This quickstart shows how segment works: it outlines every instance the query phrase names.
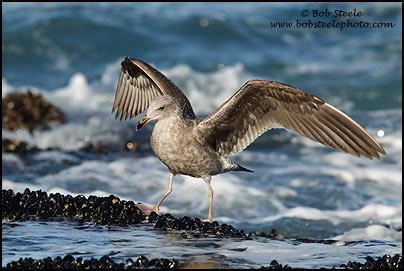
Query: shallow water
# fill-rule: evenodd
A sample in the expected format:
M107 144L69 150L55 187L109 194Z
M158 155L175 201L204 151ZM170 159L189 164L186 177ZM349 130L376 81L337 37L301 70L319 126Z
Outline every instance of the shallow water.
M58 219L54 221L41 222L37 221L29 221L21 223L16 223L3 222L3 256L2 265L22 257L31 257L39 259L49 256L53 258L62 255L70 254L75 257L96 258L107 255L117 262L124 262L129 258L135 259L143 254L150 258L165 258L179 260L183 267L197 265L201 266L223 268L257 268L261 266L267 266L274 258L283 265L287 264L295 268L318 268L323 267L330 268L344 264L348 261L364 261L366 256L377 257L381 255L401 253L401 248L390 242L373 240L347 244L342 241L332 245L324 244L303 243L291 240L275 240L259 237L249 240L209 236L198 238L184 238L179 231L162 232L151 230L153 224L145 224L125 228L112 226L98 226L91 224L80 224L70 220ZM69 235L64 234L69 231Z
M255 173L229 173L213 177L212 184L215 194L213 206L213 219L247 231L270 231L275 228L289 240L296 237L358 241L355 245L343 246L311 244L294 245L287 241L259 240L242 242L248 249L242 253L230 249L237 247L234 240L210 241L221 246L218 262L225 266L269 264L272 259L296 267L330 266L370 255L380 256L390 249L397 251L402 249L402 80L401 4L366 3L360 5L353 3L264 3L260 4L192 3L100 3L2 3L2 95L29 88L66 112L67 123L30 133L25 130L11 131L2 130L3 138L21 139L39 148L39 152L22 155L2 153L2 188L22 192L27 187L54 193L106 196L114 193L122 199L154 204L163 194L168 184L168 171L151 151L148 142L153 123L135 133L138 117L131 121L119 122L110 113L122 59L127 56L143 59L158 68L184 91L199 116L210 114L249 79L255 78L280 81L314 94L347 113L373 135L389 154L381 160L369 160L340 153L283 130L273 130L266 133L233 159ZM92 254L91 246L109 254L115 250L122 259L135 254L171 258L189 253L200 260L201 248L173 234L163 234L145 229L116 229L87 225L82 230L73 222L31 222L20 223L3 222L3 261L30 255L35 258L81 251ZM272 21L303 19L300 14L303 9L312 10L357 9L364 11L362 20L392 22L396 25L389 29L274 29L269 26ZM161 211L177 216L206 217L208 209L207 187L204 181L185 176L176 176L171 194L161 206ZM88 143L100 144L113 150L105 154L90 153L79 150ZM137 141L139 152L120 152L128 141ZM164 241L173 238L173 253ZM54 244L53 252L49 251L48 244ZM54 235L46 234L50 230L56 230ZM207 254L208 262L215 261ZM322 255L336 255L328 259ZM266 256L255 258L255 253Z

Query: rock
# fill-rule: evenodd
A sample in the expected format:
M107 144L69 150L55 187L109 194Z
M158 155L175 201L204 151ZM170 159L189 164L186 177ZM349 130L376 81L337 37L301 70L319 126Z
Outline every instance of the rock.
M340 269L402 269L402 256L397 254L392 257L389 255L385 255L381 257L380 257L376 260L369 256L366 257L366 263L362 264L358 262L352 262L350 261L346 264L344 264L340 265Z
M100 142L89 142L80 149L80 150L97 154L105 154L109 152L119 151L126 152L135 152L139 151L138 147L138 143L134 141L128 141L124 144L121 144L119 147L108 144L107 144Z
M350 261L346 264L340 265L338 269L402 269L402 256L397 254L392 257L389 255L385 255L380 257L376 260L369 256L366 257L366 263L352 262ZM287 265L283 266L273 259L269 266L261 266L260 269L294 269ZM324 267L320 269L325 269Z
M198 231L204 233L212 234L218 236L240 238L246 238L247 236L243 230L236 230L233 226L225 224L220 225L216 220L211 223L207 222L203 222L198 218L190 218L186 216L178 219L169 214L165 214L160 216L159 216L155 224L154 228L163 231L170 230L168 229L175 230ZM201 236L199 235L193 235L193 237Z
M246 236L243 230L237 230L233 226L216 222L203 222L199 219L187 217L177 218L169 214L159 216L154 213L147 217L142 214L133 201L122 200L113 195L106 197L99 197L91 195L87 198L81 194L75 197L58 193L52 193L48 194L43 190L31 191L27 187L23 193L15 193L11 190L2 190L2 220L23 221L32 217L42 219L59 216L72 217L78 216L81 222L92 222L103 225L113 225L125 227L146 221L155 223L154 228L161 231L174 230L182 231L179 235L185 239L191 239L205 237L212 235L228 238L244 238L249 239L256 237L279 238L279 234L274 230L269 233L262 233L252 232ZM31 258L20 259L7 264L7 268L16 268L25 269L35 268L58 269L85 269L94 268L111 269L166 268L175 268L180 267L176 260L161 259L157 258L150 260L141 255L137 260L128 259L125 263L116 263L106 255L97 260L93 258L85 260L81 257L76 259L71 255L52 259L48 257L41 260L35 260ZM368 255L365 263L355 262L349 262L338 267L340 269L402 269L402 256L397 254L392 257L387 255L374 259ZM335 240L317 240L305 238L297 238L293 241L300 243L319 243L331 245L335 243ZM261 269L292 269L287 265L283 265L273 259L268 266L262 266ZM239 249L235 251L244 251Z
M80 149L83 151L88 152L89 152L97 154L103 154L108 153L109 149L108 147L103 145L99 143L89 143Z
M12 261L6 265L6 269L130 269L149 268L170 269L178 267L178 261L174 259L172 260L161 258L157 258L150 260L143 256L141 256L135 261L130 258L126 260L126 263L116 263L114 260L107 256L103 256L98 260L94 258L84 260L84 259L80 257L76 259L71 255L69 254L62 258L59 256L53 259L49 257L43 259L37 260L30 258L21 258L17 261Z
M266 267L264 266L260 267L260 269L291 269L293 268L287 265L283 266L281 265L283 264L279 264L278 261L274 260L270 263L270 265Z
M107 197L103 197L89 196L88 199L82 195L74 197L70 195L62 195L59 193L50 193L49 196L46 192L39 190L31 192L27 187L24 192L15 194L12 190L2 190L2 219L7 219L11 221L23 221L31 217L43 219L60 216L67 217L79 216L82 222L92 222L103 225L112 225L127 226L137 224L146 219L141 212L135 205L134 201L122 201L114 195Z
M102 225L114 225L126 227L130 225L138 224L146 220L151 223L155 223L154 228L161 231L174 230L183 230L197 233L191 233L190 237L195 238L203 236L200 233L208 234L223 237L248 238L243 230L237 230L233 226L225 224L220 224L216 221L211 223L207 222L203 222L198 218L192 218L185 216L178 219L169 214L165 214L160 216L153 212L148 216L144 216L140 210L136 207L134 202L121 200L115 196L103 197L89 196L88 199L82 195L74 197L70 195L62 195L59 193L52 193L48 194L42 190L31 191L27 188L24 192L15 194L12 190L2 190L2 219L7 219L11 221L23 221L32 217L43 219L54 217L70 217L79 216L81 222L93 222Z
M15 139L13 140L5 139L3 140L2 141L2 152L8 152L24 154L25 153L34 151L38 151L39 149L35 147L28 143Z
M2 128L12 130L16 130L20 128L25 128L32 132L37 126L45 127L49 123L63 123L65 120L64 114L60 109L49 103L39 94L34 94L29 90L24 93L12 92L7 94L2 100Z
M263 232L250 232L248 236L251 237L264 237L272 239L284 239L284 237L283 235L276 232L276 229L272 229L271 232L267 233Z

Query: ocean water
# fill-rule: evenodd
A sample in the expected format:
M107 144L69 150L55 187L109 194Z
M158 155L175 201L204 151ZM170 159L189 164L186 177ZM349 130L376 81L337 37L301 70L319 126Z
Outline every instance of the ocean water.
M12 131L2 130L2 138L18 138L38 147L41 151L24 155L2 153L2 188L21 192L26 188L62 193L104 196L115 194L122 199L153 204L165 193L169 178L167 169L152 152L148 143L153 123L136 133L135 126L140 117L121 122L110 113L120 70L120 62L127 56L142 59L160 70L184 91L198 116L206 116L214 111L249 79L263 79L283 82L316 95L347 113L373 135L388 153L382 160L369 160L341 153L302 137L280 129L268 131L233 159L255 173L228 173L213 177L213 218L220 223L228 223L246 231L270 231L275 228L289 240L298 237L342 240L339 246L304 244L297 245L286 242L246 241L236 244L230 241L204 240L219 244L216 251L227 259L225 266L259 267L253 263L268 264L274 258L283 260L282 264L309 268L346 263L345 259L353 260L370 255L402 253L402 7L400 3L2 3L2 94L30 90L41 95L66 113L66 124L53 125L47 130L36 130L31 134L25 130ZM136 253L123 247L112 231L102 227L90 226L84 230L76 225L57 222L47 223L34 222L14 223L3 222L3 264L23 256L41 257L64 255L68 251L83 255L98 256L117 249L119 257L152 254L156 257L174 257L178 255L202 255L209 260L217 261L202 253L200 245L187 245L184 240L172 239L139 227L132 230L121 230L120 238L127 240L129 247L142 241L150 246L136 246ZM181 216L206 218L208 210L207 186L201 179L178 175L173 183L173 191L160 208L161 212ZM347 22L363 21L376 26L369 28L275 28L274 23L298 21ZM115 150L104 154L92 154L79 150L88 143L100 144ZM334 17L326 13L338 10L353 11L364 13L359 17ZM136 141L139 147L139 152L118 151L129 141ZM76 244L88 244L85 252L78 252ZM90 247L105 246L105 251L94 252ZM238 247L249 247L244 253L236 252ZM175 250L164 249L172 240ZM323 12L323 17L313 17L317 10ZM353 245L340 245L351 241L358 241ZM301 16L304 10L310 11L307 17ZM47 228L53 228L54 235L47 233ZM332 260L326 261L327 255L333 255ZM48 248L49 242L57 245Z

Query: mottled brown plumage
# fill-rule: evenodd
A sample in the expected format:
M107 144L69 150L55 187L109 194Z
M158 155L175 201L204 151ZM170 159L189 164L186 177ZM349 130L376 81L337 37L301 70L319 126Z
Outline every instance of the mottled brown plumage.
M170 95L179 101L184 113L185 117L195 118L195 114L186 96L171 81L158 71L143 61L126 57L124 61L122 61L121 66L122 66L112 110L113 113L117 107L118 108L115 119L121 114L121 121L126 113L125 120L130 116L130 119L146 110L152 100L158 96L165 95Z
M121 114L121 119L138 115L148 108L147 114L139 121L137 128L140 128L151 120L157 120L151 139L151 146L156 155L170 170L170 183L166 193L158 203L151 208L141 204L137 206L146 213L156 212L164 199L171 191L173 179L177 173L203 178L208 185L209 191L209 215L207 221L211 221L211 214L213 191L210 185L211 176L230 171L249 171L227 158L225 154L238 154L264 132L272 128L284 128L341 151L358 157L362 155L370 159L376 158L381 159L379 153L386 155L385 151L366 130L344 113L314 95L281 83L262 80L249 80L230 98L213 113L205 118L197 118L187 98L169 79L146 63L132 58L124 58L112 112L117 109L116 118Z

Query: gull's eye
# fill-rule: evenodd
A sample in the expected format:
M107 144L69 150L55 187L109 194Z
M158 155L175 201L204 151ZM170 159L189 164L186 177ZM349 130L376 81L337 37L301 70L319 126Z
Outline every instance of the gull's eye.
M165 108L165 106L162 106L158 109L160 110L164 110Z

